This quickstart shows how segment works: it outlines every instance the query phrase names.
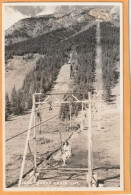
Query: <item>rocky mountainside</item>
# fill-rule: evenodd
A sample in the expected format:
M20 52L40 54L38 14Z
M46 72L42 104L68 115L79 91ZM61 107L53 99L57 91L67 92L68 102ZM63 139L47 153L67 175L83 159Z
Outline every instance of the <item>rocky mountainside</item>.
M117 27L119 25L120 19L120 10L118 6L114 6L111 10L110 13L112 16L112 23L116 25Z
M9 28L6 32L6 44L9 44L11 40L12 43L23 41L33 37L33 38L44 34L57 29L64 28L71 28L71 27L80 23L85 22L88 20L88 10L78 9L73 11L72 11L63 15L63 13L59 12L60 13L55 13L51 15L47 15L34 17L23 19L19 21Z
M69 10L65 12L60 11L50 15L46 15L34 17L23 19L19 21L12 26L7 30L6 29L5 37L5 41L6 45L12 44L14 43L23 41L28 39L31 38L37 37L52 31L55 30L63 28L67 28L71 30L74 29L75 26L80 25L86 26L89 21L98 19L104 21L111 21L111 15L109 12L109 10L96 8L98 9L86 8L77 8L70 10Z
M97 20L102 21L106 21L107 22L112 20L112 16L111 15L107 10L101 9L92 9L89 11L89 15L96 19Z

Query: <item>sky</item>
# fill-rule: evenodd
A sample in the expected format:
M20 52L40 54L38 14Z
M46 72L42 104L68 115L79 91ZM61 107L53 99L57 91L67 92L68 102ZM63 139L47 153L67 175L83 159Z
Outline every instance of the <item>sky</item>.
M51 14L55 12L56 6L5 6L4 9L4 26L3 26L5 30L9 28L12 25L21 19L22 19L34 16L42 15Z

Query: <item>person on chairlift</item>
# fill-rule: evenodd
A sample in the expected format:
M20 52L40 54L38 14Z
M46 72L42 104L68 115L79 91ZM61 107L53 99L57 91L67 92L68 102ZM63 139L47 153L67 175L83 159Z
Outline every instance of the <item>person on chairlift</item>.
M63 166L66 166L66 162L71 156L71 146L70 146L68 141L66 141L64 145L62 150L62 154Z

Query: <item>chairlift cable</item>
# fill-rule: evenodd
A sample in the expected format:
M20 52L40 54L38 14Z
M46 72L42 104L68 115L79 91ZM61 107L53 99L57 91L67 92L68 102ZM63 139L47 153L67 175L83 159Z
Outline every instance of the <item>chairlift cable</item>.
M29 129L28 129L12 137L5 140L5 142L6 142L15 138L23 134L29 130ZM41 123L42 124L60 115L56 115L54 116L53 117L46 120ZM34 129L34 127L36 127L40 125L39 123L38 125L36 125L31 128L30 129L30 130Z

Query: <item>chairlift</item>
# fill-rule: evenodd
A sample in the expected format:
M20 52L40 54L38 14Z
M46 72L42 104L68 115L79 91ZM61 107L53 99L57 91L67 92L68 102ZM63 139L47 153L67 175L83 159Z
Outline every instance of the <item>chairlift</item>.
M50 106L49 109L49 111L53 110L52 106Z
M37 111L37 117L40 118L41 116L40 111Z
M49 104L49 111L53 110L52 106L52 102L48 102Z

